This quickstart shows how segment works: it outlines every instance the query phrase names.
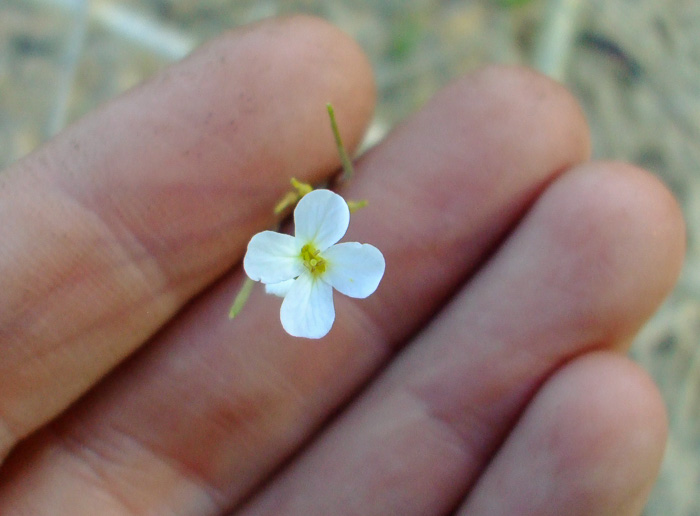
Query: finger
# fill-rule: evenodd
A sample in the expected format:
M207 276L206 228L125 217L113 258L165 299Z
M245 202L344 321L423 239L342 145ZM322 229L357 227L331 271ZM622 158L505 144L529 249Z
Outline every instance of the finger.
M509 514L546 516L551 514L631 516L640 514L658 472L665 447L667 424L663 401L649 377L637 366L623 357L605 353L596 353L578 358L558 371L539 391L514 428L457 514L475 516Z
M339 161L328 126L325 102L334 102L349 145L357 144L372 109L373 93L370 71L360 49L343 34L321 21L308 18L269 21L215 40L181 63L76 124L39 151L14 166L0 178L0 239L3 243L0 312L1 357L0 368L0 453L65 407L151 335L191 297L241 258L250 235L271 223L273 203L284 193L291 175L314 181L330 173Z
M183 512L206 513L202 506L224 508L242 498L284 460L386 360L394 348L416 331L487 255L554 175L571 164L586 158L588 150L587 130L579 108L565 90L539 75L520 69L492 68L453 84L359 164L357 176L346 193L349 198L369 198L370 205L353 216L347 239L377 244L385 255L388 273L376 293L368 299L356 301L336 295L337 319L333 331L320 342L285 337L279 323L279 301L256 290L242 314L231 323L223 316L242 275L235 273L199 299L142 354L78 410L40 437L41 458L15 455L16 468L1 494L17 500L24 495L20 485L32 485L35 499L54 500L56 484L76 515L89 497L111 493L119 500L139 500L135 512L147 513L154 507L176 507ZM87 477L74 473L86 469L100 472ZM190 493L189 505L177 494Z
M487 264L356 403L330 429L240 513L249 516L268 513L272 507L283 514L326 514L329 507L341 507L339 514L356 514L362 506L370 507L363 514L441 515L455 507L476 479L542 382L568 359L595 348L612 348L629 338L670 289L678 273L683 252L683 226L677 205L661 184L647 174L619 164L589 164L566 173L545 192L514 233Z

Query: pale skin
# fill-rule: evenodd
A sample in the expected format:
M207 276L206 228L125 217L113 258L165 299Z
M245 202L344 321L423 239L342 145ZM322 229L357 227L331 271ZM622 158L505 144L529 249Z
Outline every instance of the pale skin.
M280 300L256 288L240 316L231 322L226 314L243 278L240 263L251 235L274 224L273 207L288 189L290 176L314 184L335 174L339 163L324 107L332 102L347 145L356 147L373 111L374 87L368 62L351 39L325 23L309 18L269 21L222 37L140 87L91 114L0 176L0 352L0 515L366 515L639 514L659 469L666 437L666 416L659 392L645 372L623 355L633 336L675 284L684 251L684 228L677 202L654 176L628 164L590 161L588 129L577 103L565 89L529 70L493 66L455 81L356 163L357 175L340 192L350 199L369 199L369 205L353 215L346 240L373 243L386 256L386 274L376 293L364 301L336 296L337 319L328 337L317 341L288 337L278 321Z

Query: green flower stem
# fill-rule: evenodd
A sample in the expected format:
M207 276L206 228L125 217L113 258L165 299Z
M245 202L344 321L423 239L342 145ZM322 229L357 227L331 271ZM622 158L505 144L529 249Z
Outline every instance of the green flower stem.
M557 80L564 81L577 31L579 18L584 4L581 0L547 0L545 7L545 18L539 31L539 35L535 43L533 62L536 69Z
M298 194L294 190L286 193L282 199L276 204L273 210L274 214L278 215L285 211L289 207L294 205L300 198Z
M234 301L229 313L229 319L234 319L241 311L245 305L252 291L252 289L255 283L253 280L248 277L246 277Z
M330 119L331 126L343 168L343 174L341 178L344 181L349 180L354 174L354 168L351 160L344 147L340 134L335 115L333 107L329 102L327 105L327 109Z
M350 213L354 213L360 209L365 207L368 205L368 201L365 199L357 201L347 201L348 207L350 211Z

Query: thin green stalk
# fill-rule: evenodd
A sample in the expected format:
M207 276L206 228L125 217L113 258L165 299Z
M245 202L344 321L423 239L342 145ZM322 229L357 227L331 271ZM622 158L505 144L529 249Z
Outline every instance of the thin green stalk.
M349 180L354 174L354 168L351 160L343 144L332 105L328 102L327 109L329 116L332 130L340 157L343 169L343 174L341 178L344 181Z
M584 4L581 0L547 0L545 7L545 18L540 29L534 50L533 63L536 69L557 80L564 81L577 31L580 13Z
M245 305L252 291L255 282L248 277L246 277L238 293L235 298L234 302L230 310L229 315L229 319L235 318L241 311Z

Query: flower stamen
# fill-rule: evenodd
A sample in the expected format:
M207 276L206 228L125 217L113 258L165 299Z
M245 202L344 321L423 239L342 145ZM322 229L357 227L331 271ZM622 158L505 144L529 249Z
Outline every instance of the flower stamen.
M305 244L301 250L301 256L305 268L315 276L317 276L324 273L326 268L325 261L321 255L320 257L320 251L311 244Z

